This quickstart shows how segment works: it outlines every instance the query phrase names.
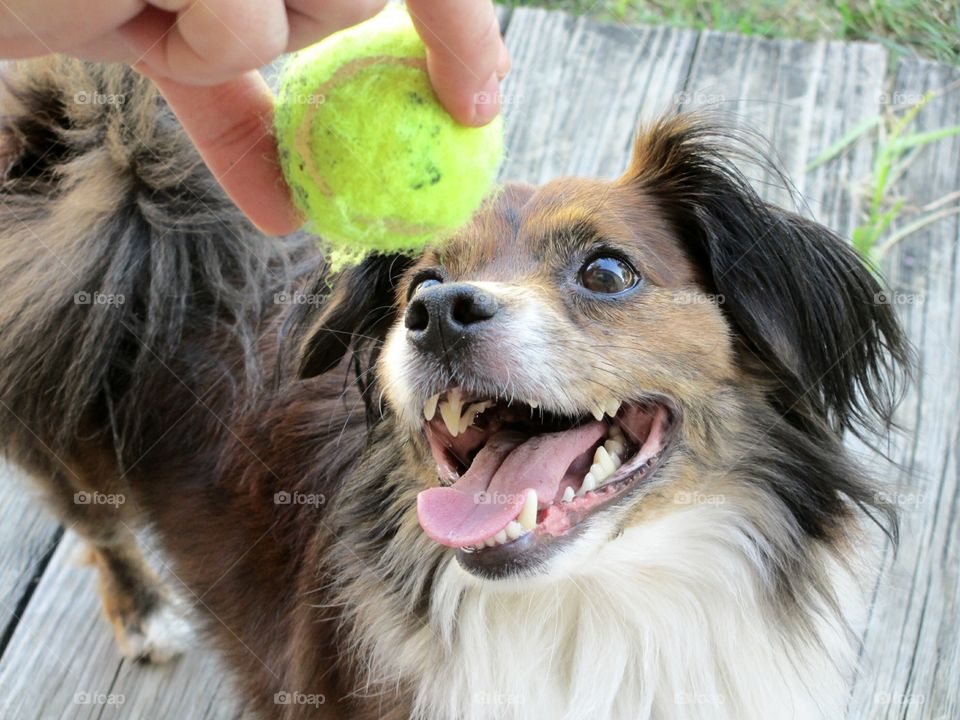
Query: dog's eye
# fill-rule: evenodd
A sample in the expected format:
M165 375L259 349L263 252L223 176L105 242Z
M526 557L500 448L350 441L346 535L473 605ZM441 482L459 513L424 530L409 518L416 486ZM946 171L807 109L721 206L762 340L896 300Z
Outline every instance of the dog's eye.
M638 274L625 260L611 256L598 256L587 262L581 269L579 275L579 281L582 286L593 293L602 294L617 294L633 288L638 283Z

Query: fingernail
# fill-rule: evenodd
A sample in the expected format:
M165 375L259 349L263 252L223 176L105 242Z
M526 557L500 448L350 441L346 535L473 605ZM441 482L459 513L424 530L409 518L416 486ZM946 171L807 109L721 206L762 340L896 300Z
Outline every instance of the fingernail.
M510 55L505 43L501 42L501 43L497 66L497 78L502 81L510 71L511 67L511 60Z
M496 71L482 86L480 90L474 95L475 105L473 121L473 125L483 125L489 122L496 117L500 109L500 90L499 81Z

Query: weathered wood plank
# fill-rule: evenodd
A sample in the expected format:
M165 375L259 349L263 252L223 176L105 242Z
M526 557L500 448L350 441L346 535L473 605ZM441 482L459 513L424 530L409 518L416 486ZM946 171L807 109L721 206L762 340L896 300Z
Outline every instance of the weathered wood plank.
M0 459L0 657L3 653L22 611L60 538L58 524L41 506L31 486L20 470Z
M757 131L770 142L777 158L816 219L847 237L859 221L860 201L854 185L869 174L874 149L869 141L861 142L839 160L806 173L805 166L863 120L877 113L887 53L879 46L860 43L777 41L705 31L699 43L681 106L683 110L700 110L718 113L723 121ZM766 199L790 207L790 197L770 173L744 163L742 168Z
M507 126L508 155L501 173L502 178L539 183L561 175L616 176L625 168L639 117L652 115L671 107L688 71L697 37L693 31L603 24L557 12L519 8L513 11L505 37L513 59L513 69L503 86L503 103Z
M543 10L517 9L510 14L506 29L515 69L503 87L509 152L502 177L540 182L562 174L614 176L624 168L636 122L679 104L685 108L705 105L735 112L741 120L769 136L815 217L846 235L857 225L861 206L854 184L868 174L873 150L866 142L836 160L805 175L802 170L817 154L878 109L885 55L876 45L778 42L711 33L606 25ZM922 287L925 303L902 308L910 330L924 355L923 387L904 408L930 436L906 447L904 479L926 467L922 506L904 522L904 546L875 602L863 652L869 667L856 690L850 717L955 718L959 710L948 679L960 670L957 631L957 459L956 388L947 393L946 377L960 345L955 296L958 288L957 225L946 221L911 239L895 252L893 281L905 287ZM236 712L213 659L198 650L168 668L141 667L122 661L97 607L92 572L66 563L72 541L57 551L0 663L0 717L234 717ZM932 167L916 163L906 181L918 184L918 198L957 188L956 161ZM935 66L902 67L897 85L907 93L946 83ZM124 706L78 706L72 701L77 692L125 695ZM957 106L947 104L926 121L932 126L958 121ZM877 697L910 697L914 691L923 695L925 703L877 705ZM786 195L764 184L771 179L756 173L757 186L769 198L783 203ZM958 147L954 145L935 156L958 158ZM22 541L0 544L7 554Z
M884 265L894 292L890 295L918 351L920 364L916 384L911 388L899 416L908 433L892 447L893 457L901 465L896 496L902 512L901 543L896 556L887 548L883 576L878 584L864 640L862 676L854 691L849 717L856 720L953 720L960 717L960 565L960 486L957 463L960 458L960 385L957 381L960 345L960 221L954 213L912 235L895 247ZM960 189L960 139L952 137L920 151L895 190L911 205L923 206ZM913 103L929 90L940 90L960 81L960 69L911 59L900 64L888 99ZM952 91L931 101L917 116L917 130L931 130L960 123L960 91L955 85Z
M217 662L210 654L197 647L171 664L159 666L133 663L120 657L106 621L101 617L93 569L78 565L72 558L82 543L70 533L58 548L12 636L7 652L0 659L0 717L24 720L126 718L225 720L239 717L237 703Z

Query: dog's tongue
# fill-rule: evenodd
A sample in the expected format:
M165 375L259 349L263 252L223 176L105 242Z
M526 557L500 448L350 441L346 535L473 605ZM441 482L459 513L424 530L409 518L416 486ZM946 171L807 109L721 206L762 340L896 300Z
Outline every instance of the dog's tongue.
M592 423L567 431L529 437L518 433L503 432L493 435L477 455L466 473L451 486L431 488L419 494L417 504L420 525L428 536L441 544L452 547L478 545L501 530L517 516L524 503L525 491L531 488L535 490L541 505L551 503L567 470L579 456L591 451L606 432L605 424L598 422Z

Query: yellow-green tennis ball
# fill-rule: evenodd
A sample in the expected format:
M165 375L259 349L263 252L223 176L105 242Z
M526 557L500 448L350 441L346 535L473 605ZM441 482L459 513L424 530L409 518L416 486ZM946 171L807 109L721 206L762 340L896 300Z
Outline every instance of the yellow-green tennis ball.
M308 227L329 243L335 267L356 262L369 252L413 251L447 236L467 222L491 189L504 151L501 119L480 128L465 127L454 120L438 102L427 75L425 48L405 11L393 5L368 22L335 34L295 54L283 70L275 114L275 126L283 171L297 205L308 221Z

